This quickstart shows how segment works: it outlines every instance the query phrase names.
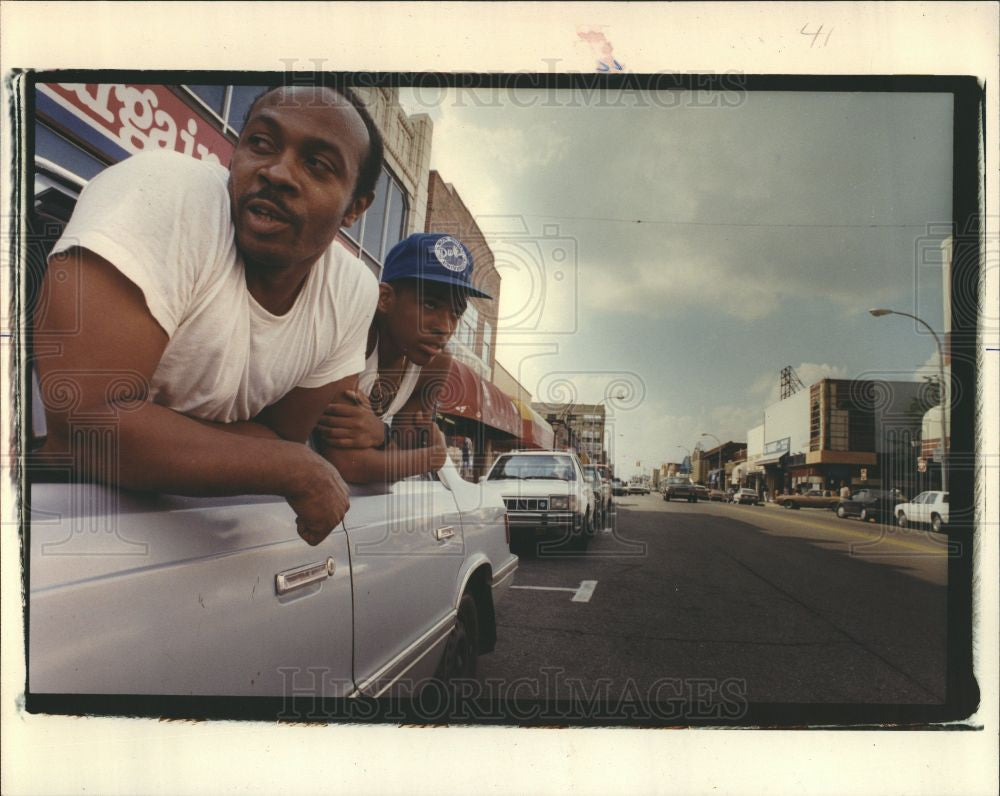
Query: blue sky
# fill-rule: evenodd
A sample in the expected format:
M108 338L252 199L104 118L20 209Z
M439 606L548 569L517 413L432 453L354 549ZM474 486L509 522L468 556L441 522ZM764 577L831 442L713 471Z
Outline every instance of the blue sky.
M627 475L639 460L644 468L680 458L679 444L691 449L703 431L742 441L777 392L781 367L792 364L806 385L824 376L914 378L937 367L934 342L903 317L871 318L866 308L885 306L921 315L938 331L943 321L938 228L951 217L951 97L946 95L780 92L730 94L726 100L688 93L593 95L546 92L403 90L400 97L408 111L428 113L435 124L431 166L456 188L492 243L502 281L498 358L540 400L600 401L608 395L626 395L612 410L616 460Z

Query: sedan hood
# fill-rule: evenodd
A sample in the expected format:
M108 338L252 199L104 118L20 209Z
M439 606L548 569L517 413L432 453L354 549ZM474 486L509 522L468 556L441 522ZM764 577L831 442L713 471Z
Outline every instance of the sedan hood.
M508 496L530 496L567 495L576 493L576 482L550 479L499 479L483 481L483 487L491 492Z

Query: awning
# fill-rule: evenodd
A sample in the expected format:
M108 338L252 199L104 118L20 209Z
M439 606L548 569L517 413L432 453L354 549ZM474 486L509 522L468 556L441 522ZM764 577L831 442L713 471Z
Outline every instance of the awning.
M783 452L774 454L757 459L754 463L757 466L778 466L781 464L781 460L787 456L787 452Z
M549 423L536 411L528 404L518 399L513 400L519 410L522 423L522 431L520 435L520 441L524 447L552 450L554 442L554 433Z
M453 358L446 383L438 408L442 413L471 419L516 437L521 435L522 428L521 416L512 399L491 383L482 379L471 368Z

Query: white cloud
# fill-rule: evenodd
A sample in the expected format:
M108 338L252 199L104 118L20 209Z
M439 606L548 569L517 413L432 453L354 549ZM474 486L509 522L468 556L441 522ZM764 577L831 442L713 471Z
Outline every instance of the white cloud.
M747 321L768 317L778 308L781 288L744 269L740 270L709 261L684 260L656 263L646 262L633 269L624 268L616 271L614 279L608 279L606 269L588 264L581 268L581 296L584 309L599 311L614 311L627 306L630 311L655 316L668 312L696 308L706 311L721 313Z

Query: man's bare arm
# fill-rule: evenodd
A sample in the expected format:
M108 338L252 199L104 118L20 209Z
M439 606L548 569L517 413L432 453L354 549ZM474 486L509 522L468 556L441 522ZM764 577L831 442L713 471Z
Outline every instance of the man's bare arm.
M436 427L437 435L431 437L431 446L422 448L402 449L393 444L384 449L348 449L323 445L320 451L337 469L348 483L389 483L411 476L438 470L445 464L447 454L443 436Z
M135 489L190 495L272 494L284 496L297 514L300 534L311 543L317 543L341 520L348 507L346 487L334 467L303 445L279 439L227 433L150 402L149 383L167 343L167 335L150 314L141 291L108 262L87 250L71 249L67 258L53 258L43 283L36 342L60 343L57 353L38 358L37 362L49 436L41 454L70 453L78 470L89 477ZM115 427L117 462L97 457L87 443L86 425L104 421Z
M305 442L326 408L332 404L358 406L357 393L357 373L323 387L314 389L298 388L291 391L278 402L259 413L254 421L271 429L284 439ZM383 425L365 404L366 412L355 412L356 418L347 426L341 425L339 443L342 447L367 448L380 445L384 438Z

